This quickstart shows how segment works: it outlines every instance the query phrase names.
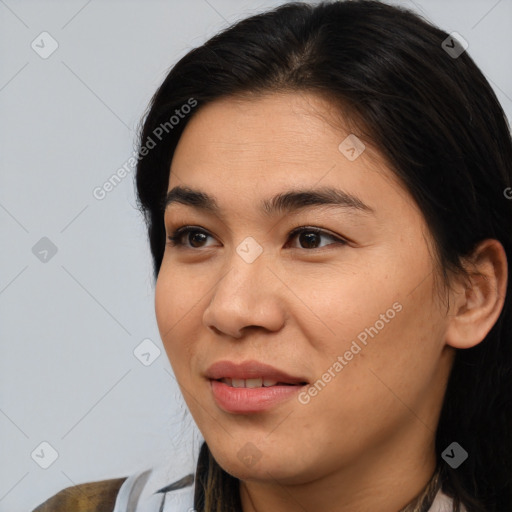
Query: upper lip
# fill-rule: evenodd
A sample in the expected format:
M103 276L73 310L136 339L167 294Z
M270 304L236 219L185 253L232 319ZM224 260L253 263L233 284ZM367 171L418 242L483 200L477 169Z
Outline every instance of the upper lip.
M206 377L213 380L218 380L223 378L242 379L261 378L274 380L281 383L294 384L307 383L306 379L302 377L293 376L283 371L266 364L253 360L237 363L226 360L213 363L205 372Z

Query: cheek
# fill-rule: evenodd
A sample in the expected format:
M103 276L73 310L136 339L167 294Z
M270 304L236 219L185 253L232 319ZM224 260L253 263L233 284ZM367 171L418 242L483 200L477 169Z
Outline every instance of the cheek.
M172 272L167 268L162 267L157 280L155 290L155 312L160 336L176 376L186 368L194 350L194 340L199 338L193 334L201 323L197 316L201 303L197 301L204 295L196 286L191 286L191 281L178 272Z
M340 415L351 415L365 411L384 410L392 403L397 401L393 391L405 400L415 400L429 382L434 371L443 345L444 318L433 295L433 277L427 273L428 261L424 265L395 266L396 272L391 274L392 266L360 268L356 275L337 271L319 287L307 291L307 286L297 291L297 295L302 294L316 315L303 311L303 315L295 315L301 321L300 330L315 348L316 356L312 360L315 365L315 377L328 384L319 384L321 398L313 400L324 409L333 403L338 403ZM408 273L404 275L403 268L408 268Z
M350 267L346 264L334 267L332 271L326 272L309 282L291 281L294 285L294 292L301 300L293 314L294 320L300 322L300 330L317 351L330 357L340 355L350 349L352 341L359 339L362 343L376 333L381 338L389 329L389 325L396 322L399 316L401 290L395 275L388 279L382 278L386 269L380 269L377 265L365 266L360 263L358 269L353 263Z
M304 425L304 431L313 437L327 439L333 444L325 448L341 447L344 439L350 439L350 446L343 447L343 452L347 457L374 444L382 442L401 426L417 421L416 417L429 418L431 413L425 406L425 393L429 392L436 359L432 351L425 348L430 341L416 328L417 317L407 302L400 311L382 328L373 314L367 317L373 319L366 325L349 327L355 335L348 334L329 347L329 356L323 355L320 365L316 367L315 381L310 389L314 389L310 396L302 396L294 415L295 423ZM332 455L327 451L324 455L328 460ZM364 337L357 337L364 332Z

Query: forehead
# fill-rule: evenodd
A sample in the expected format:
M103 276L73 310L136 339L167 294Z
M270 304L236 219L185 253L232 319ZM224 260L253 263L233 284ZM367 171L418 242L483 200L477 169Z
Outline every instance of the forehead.
M384 184L403 194L403 189L379 152L366 140L359 139L350 130L354 128L348 120L343 119L334 105L316 94L281 93L250 97L229 97L214 101L200 108L187 124L173 156L168 191L177 186L207 189L222 201L239 201L254 196L268 197L292 188L337 187L360 197L363 202L370 205L375 194L382 193ZM355 144L354 151L347 154L346 149Z
M208 104L197 111L185 128L174 156L174 161L183 158L182 152L186 152L186 158L196 161L206 158L205 151L209 153L207 157L210 162L213 157L216 162L227 159L237 162L248 158L272 165L285 159L295 166L308 165L311 160L324 159L339 152L338 147L341 141L350 133L348 127L340 127L344 122L336 113L332 105L317 95L307 94L280 93L256 96L251 98L237 97L227 97Z

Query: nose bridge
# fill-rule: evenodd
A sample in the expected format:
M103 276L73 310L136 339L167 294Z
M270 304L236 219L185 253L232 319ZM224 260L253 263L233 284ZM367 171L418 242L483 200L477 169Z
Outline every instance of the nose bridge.
M258 293L258 284L262 285L272 273L268 270L269 260L269 253L264 250L263 246L259 243L251 236L247 236L238 245L234 246L228 262L229 269L227 274L223 277L219 283L218 291L237 292L243 292L244 298L249 299ZM223 290L219 290L222 286Z
M278 298L279 282L269 268L269 262L261 246L254 240L245 239L235 249L229 260L228 269L218 281L214 288L211 300L203 315L204 324L208 327L214 327L219 331L229 334L235 337L240 337L240 331L246 326L260 326L270 330L275 330L280 327L284 318L283 309L283 301Z

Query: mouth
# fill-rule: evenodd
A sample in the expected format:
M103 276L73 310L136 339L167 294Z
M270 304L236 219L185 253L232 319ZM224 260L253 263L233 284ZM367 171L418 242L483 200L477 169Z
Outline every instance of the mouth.
M294 376L284 371L257 361L247 361L239 364L229 361L219 361L208 368L204 376L209 379L211 391L218 406L226 412L237 414L259 413L272 408L296 395L302 387L308 384L307 379L301 376Z
M302 376L294 376L285 371L255 360L251 360L239 363L223 360L215 363L210 366L204 374L208 379L222 382L230 387L241 388L247 388L270 387L277 385L304 385L308 383L306 378Z
M264 387L287 386L302 386L307 384L307 382L292 383L288 382L279 382L273 379L260 377L260 378L239 379L235 378L231 378L211 379L218 382L222 382L230 387L237 388L248 388L252 389Z

